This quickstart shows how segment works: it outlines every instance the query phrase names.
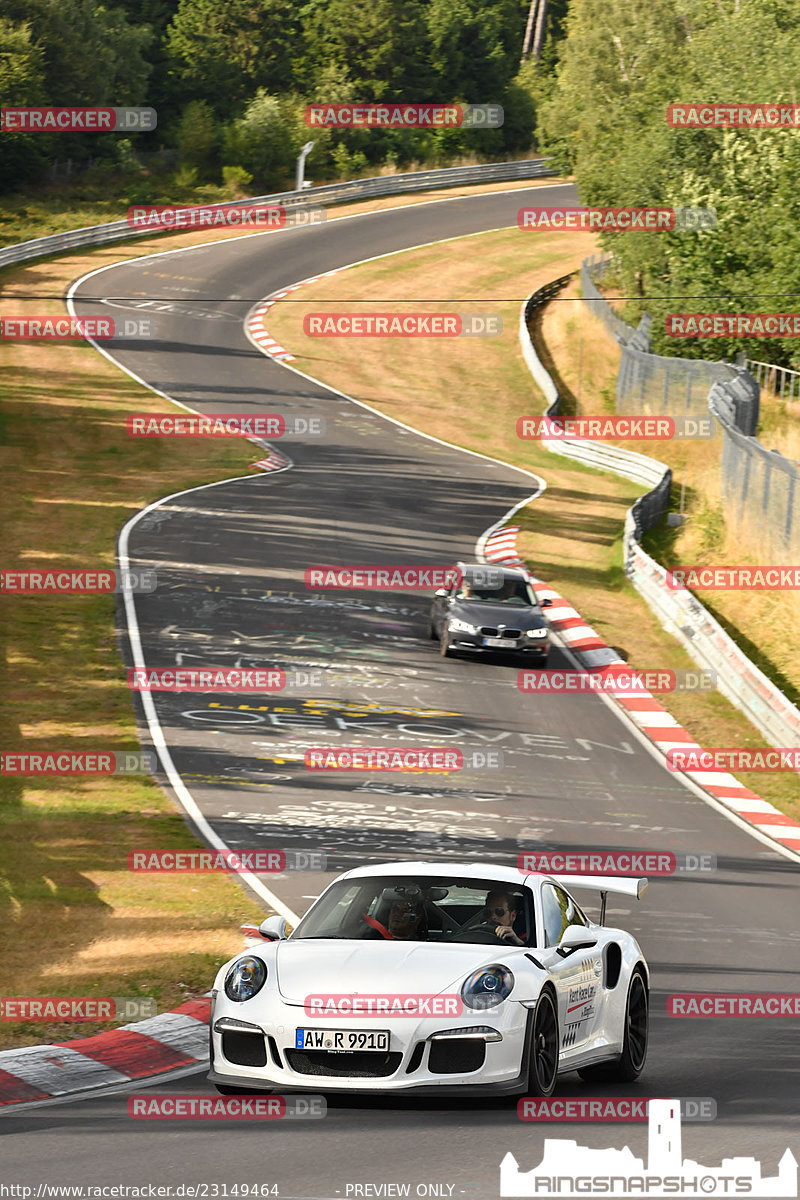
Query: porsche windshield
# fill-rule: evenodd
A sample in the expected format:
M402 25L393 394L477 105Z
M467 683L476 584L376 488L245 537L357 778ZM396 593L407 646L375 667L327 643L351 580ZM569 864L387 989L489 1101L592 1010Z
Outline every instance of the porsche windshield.
M372 876L341 880L334 884L304 917L291 938L429 941L518 946L535 946L534 923L530 894L522 887L506 883L444 875L440 877L420 876Z

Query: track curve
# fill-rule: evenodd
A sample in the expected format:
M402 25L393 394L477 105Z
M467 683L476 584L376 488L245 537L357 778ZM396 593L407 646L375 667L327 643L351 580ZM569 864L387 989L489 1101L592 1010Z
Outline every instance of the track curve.
M305 567L323 564L445 563L472 556L479 535L536 487L525 473L432 441L360 408L261 355L246 339L241 322L252 301L301 279L371 255L512 225L525 190L385 210L308 229L229 241L119 264L82 280L73 301L80 316L101 311L103 297L177 297L159 317L160 340L109 346L120 365L172 398L199 411L283 412L326 417L326 437L285 446L294 466L286 472L226 482L179 496L148 511L129 532L130 561L158 569L160 589L135 601L143 654L150 666L202 663L292 666L329 672L327 691L247 697L154 696L157 718L176 769L212 830L229 845L324 849L331 874L367 859L426 857L509 861L535 845L714 852L720 865L714 877L655 881L636 911L615 913L640 939L654 972L651 1056L640 1094L714 1097L720 1109L715 1124L684 1126L685 1153L711 1165L732 1154L756 1155L769 1175L786 1146L798 1142L796 1037L792 1021L669 1021L664 998L671 991L798 991L800 871L683 788L613 709L592 695L519 697L512 667L441 659L427 639L427 599L419 594L313 596L302 584ZM57 1178L61 1182L229 1182L268 1176L285 1196L345 1196L352 1185L407 1182L452 1184L452 1196L497 1196L500 1159L512 1149L524 1170L540 1161L544 1134L647 1153L645 1126L524 1126L507 1102L332 1101L326 1120L265 1130L233 1125L148 1127L146 1171L141 1169L141 1141L118 1096L17 1115L4 1126L8 1175L38 1182ZM503 769L388 783L380 776L347 785L274 762L311 744L351 744L353 738L503 750ZM324 881L307 873L263 880L291 910L302 911ZM206 1091L202 1075L153 1090ZM558 1089L563 1094L597 1092L568 1075ZM565 192L536 187L536 203L564 201ZM202 298L214 317L197 317L188 302ZM263 1137L272 1142L265 1168ZM569 666L554 649L551 663Z

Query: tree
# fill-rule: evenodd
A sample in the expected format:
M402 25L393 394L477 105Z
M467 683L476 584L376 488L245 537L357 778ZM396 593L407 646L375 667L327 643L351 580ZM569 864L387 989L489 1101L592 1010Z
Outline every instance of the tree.
M181 0L178 9L167 31L167 44L174 71L189 96L211 102L219 116L230 116L260 88L276 92L290 88L293 81L293 56L298 33L296 7L287 0L192 0Z
M17 23L5 18L0 18L0 106L23 106L40 103L44 100L44 71L42 49L34 44L29 23ZM43 152L47 147L49 139L42 145L41 135L4 131L0 137L0 186L5 192L21 184L36 180L44 170L46 158Z
M442 96L446 98L460 96L470 103L497 102L517 71L523 32L522 13L516 0L431 0L428 19L431 43L431 61L437 73Z
M421 0L312 0L303 11L303 26L308 58L306 83L310 86L313 73L328 64L347 70L359 101L397 100L415 101L428 99L435 90L436 79L430 64L430 50L426 19L427 4Z

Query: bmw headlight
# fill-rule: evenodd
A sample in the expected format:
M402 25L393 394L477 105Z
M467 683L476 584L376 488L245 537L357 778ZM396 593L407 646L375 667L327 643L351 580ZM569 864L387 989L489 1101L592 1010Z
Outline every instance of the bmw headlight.
M494 965L477 970L465 981L461 991L462 999L467 1007L478 1010L496 1007L510 995L514 985L514 977L511 971L500 965Z
M257 994L267 979L267 967L261 959L251 955L238 958L229 969L225 977L224 988L225 995L232 1001L241 1002L247 1001Z
M532 639L540 639L548 637L548 632L547 628L539 628L537 629L530 629L526 631L525 636Z
M456 618L451 618L448 624L449 631L458 632L474 635L478 632L477 627L473 625Z

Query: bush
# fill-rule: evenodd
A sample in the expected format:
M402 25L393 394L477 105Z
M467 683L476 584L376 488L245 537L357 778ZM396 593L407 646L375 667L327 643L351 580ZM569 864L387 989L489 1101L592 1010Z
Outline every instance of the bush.
M254 177L240 165L227 165L222 167L222 176L224 187L235 199L249 194L248 189Z
M278 98L269 94L263 89L259 89L255 97L248 105L243 116L227 129L225 139L225 156L228 161L242 164L252 175L257 187L266 190L277 190L281 183L293 170L299 148Z

